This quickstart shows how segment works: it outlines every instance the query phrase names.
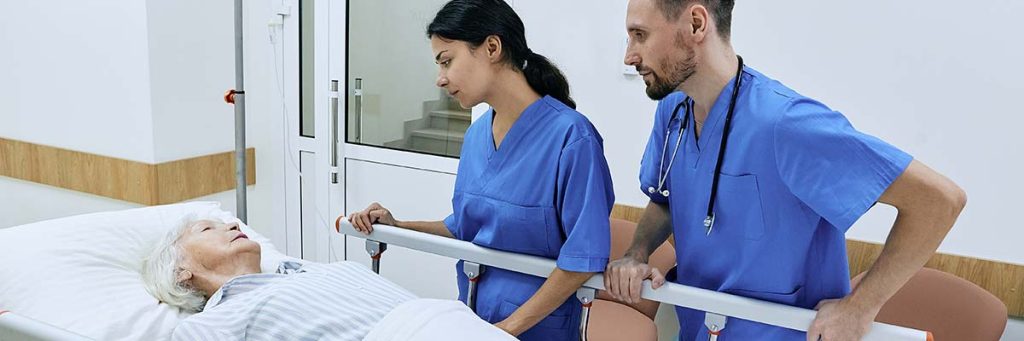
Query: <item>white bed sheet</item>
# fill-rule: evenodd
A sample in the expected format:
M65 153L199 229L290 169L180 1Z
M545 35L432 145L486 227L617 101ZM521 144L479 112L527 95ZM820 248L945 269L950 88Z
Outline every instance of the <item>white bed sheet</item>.
M399 305L384 317L371 331L363 341L423 341L446 340L469 340L494 341L517 340L510 335L481 319L461 302L452 300L424 299L416 299Z
M237 221L230 212L223 211L217 202L193 202L187 203L82 215L39 222L0 230L0 310L5 310L97 340L167 340L175 326L188 315L159 302L144 289L140 274L143 260L167 231L176 227L188 213L215 217L227 221ZM516 340L511 336L482 320L460 302L451 300L417 299L401 305L385 316L367 335L366 340ZM243 224L241 229L253 240L262 245L261 269L266 273L274 272L282 260L303 261L282 254L263 236Z
M179 224L184 216L191 213L212 215L225 220L236 219L228 212L221 210L216 202L193 202L188 203L83 215L0 229L0 310L7 310L98 340L158 340L167 338L177 323L187 316L174 308L161 304L144 289L140 274L142 262L165 232ZM262 246L264 272L273 272L281 261L291 258L279 253L269 240L243 225L244 232Z

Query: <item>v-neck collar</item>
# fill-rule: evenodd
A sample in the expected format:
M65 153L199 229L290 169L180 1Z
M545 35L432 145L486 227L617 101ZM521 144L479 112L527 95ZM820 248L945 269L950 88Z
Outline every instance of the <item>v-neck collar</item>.
M721 138L721 125L729 109L730 103L735 86L736 77L732 77L719 94L707 116L704 125L701 130L701 134L697 137L696 130L695 115L692 115L689 124L694 129L689 129L694 138L687 138L687 144L691 143L696 157L691 158L688 163L691 168L695 168L705 153L707 153L709 142L713 137L716 141ZM746 66L740 72L745 72ZM737 101L741 100L737 95ZM740 77L744 77L741 73Z
M501 166L508 156L512 154L522 142L523 138L529 133L536 124L544 115L545 110L540 110L545 106L551 106L547 101L554 100L549 96L544 96L525 108L506 134L499 148L495 148L493 132L493 120L495 113L493 107L485 117L486 135L487 167L477 180L481 189L492 178L491 174L500 170Z
M508 147L508 143L511 142L515 145L533 123L537 118L535 112L540 111L536 109L551 96L543 96L526 107L517 119L515 120L503 139L500 145ZM509 148L496 146L495 143L493 128L495 112L491 107L488 117L487 126L487 136L491 153L491 156Z

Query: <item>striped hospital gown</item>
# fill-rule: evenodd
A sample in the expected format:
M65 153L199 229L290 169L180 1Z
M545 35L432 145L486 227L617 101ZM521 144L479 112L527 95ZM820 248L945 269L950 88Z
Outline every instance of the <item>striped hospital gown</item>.
M212 296L202 312L191 316L182 321L173 332L172 340L360 340L391 310L402 303L416 298L413 294L373 273L361 264L350 262L326 264L283 262L277 273L245 275L229 280Z

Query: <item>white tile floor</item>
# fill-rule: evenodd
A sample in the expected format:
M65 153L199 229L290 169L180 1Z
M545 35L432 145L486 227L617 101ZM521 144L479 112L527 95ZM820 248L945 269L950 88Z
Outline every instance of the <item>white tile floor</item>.
M1000 341L1020 341L1024 340L1024 319L1018 319L1012 318L1008 321L1006 329Z

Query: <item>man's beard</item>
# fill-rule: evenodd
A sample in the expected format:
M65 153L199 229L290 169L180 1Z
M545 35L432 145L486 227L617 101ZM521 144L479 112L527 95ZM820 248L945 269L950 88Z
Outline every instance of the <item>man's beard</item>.
M687 58L670 65L665 65L666 63L661 63L662 69L666 71L667 77L663 78L652 71L651 75L653 79L646 89L647 96L654 100L660 100L677 90L681 84L687 80L696 73L696 65L694 48L685 46L678 38L675 45L682 49Z

